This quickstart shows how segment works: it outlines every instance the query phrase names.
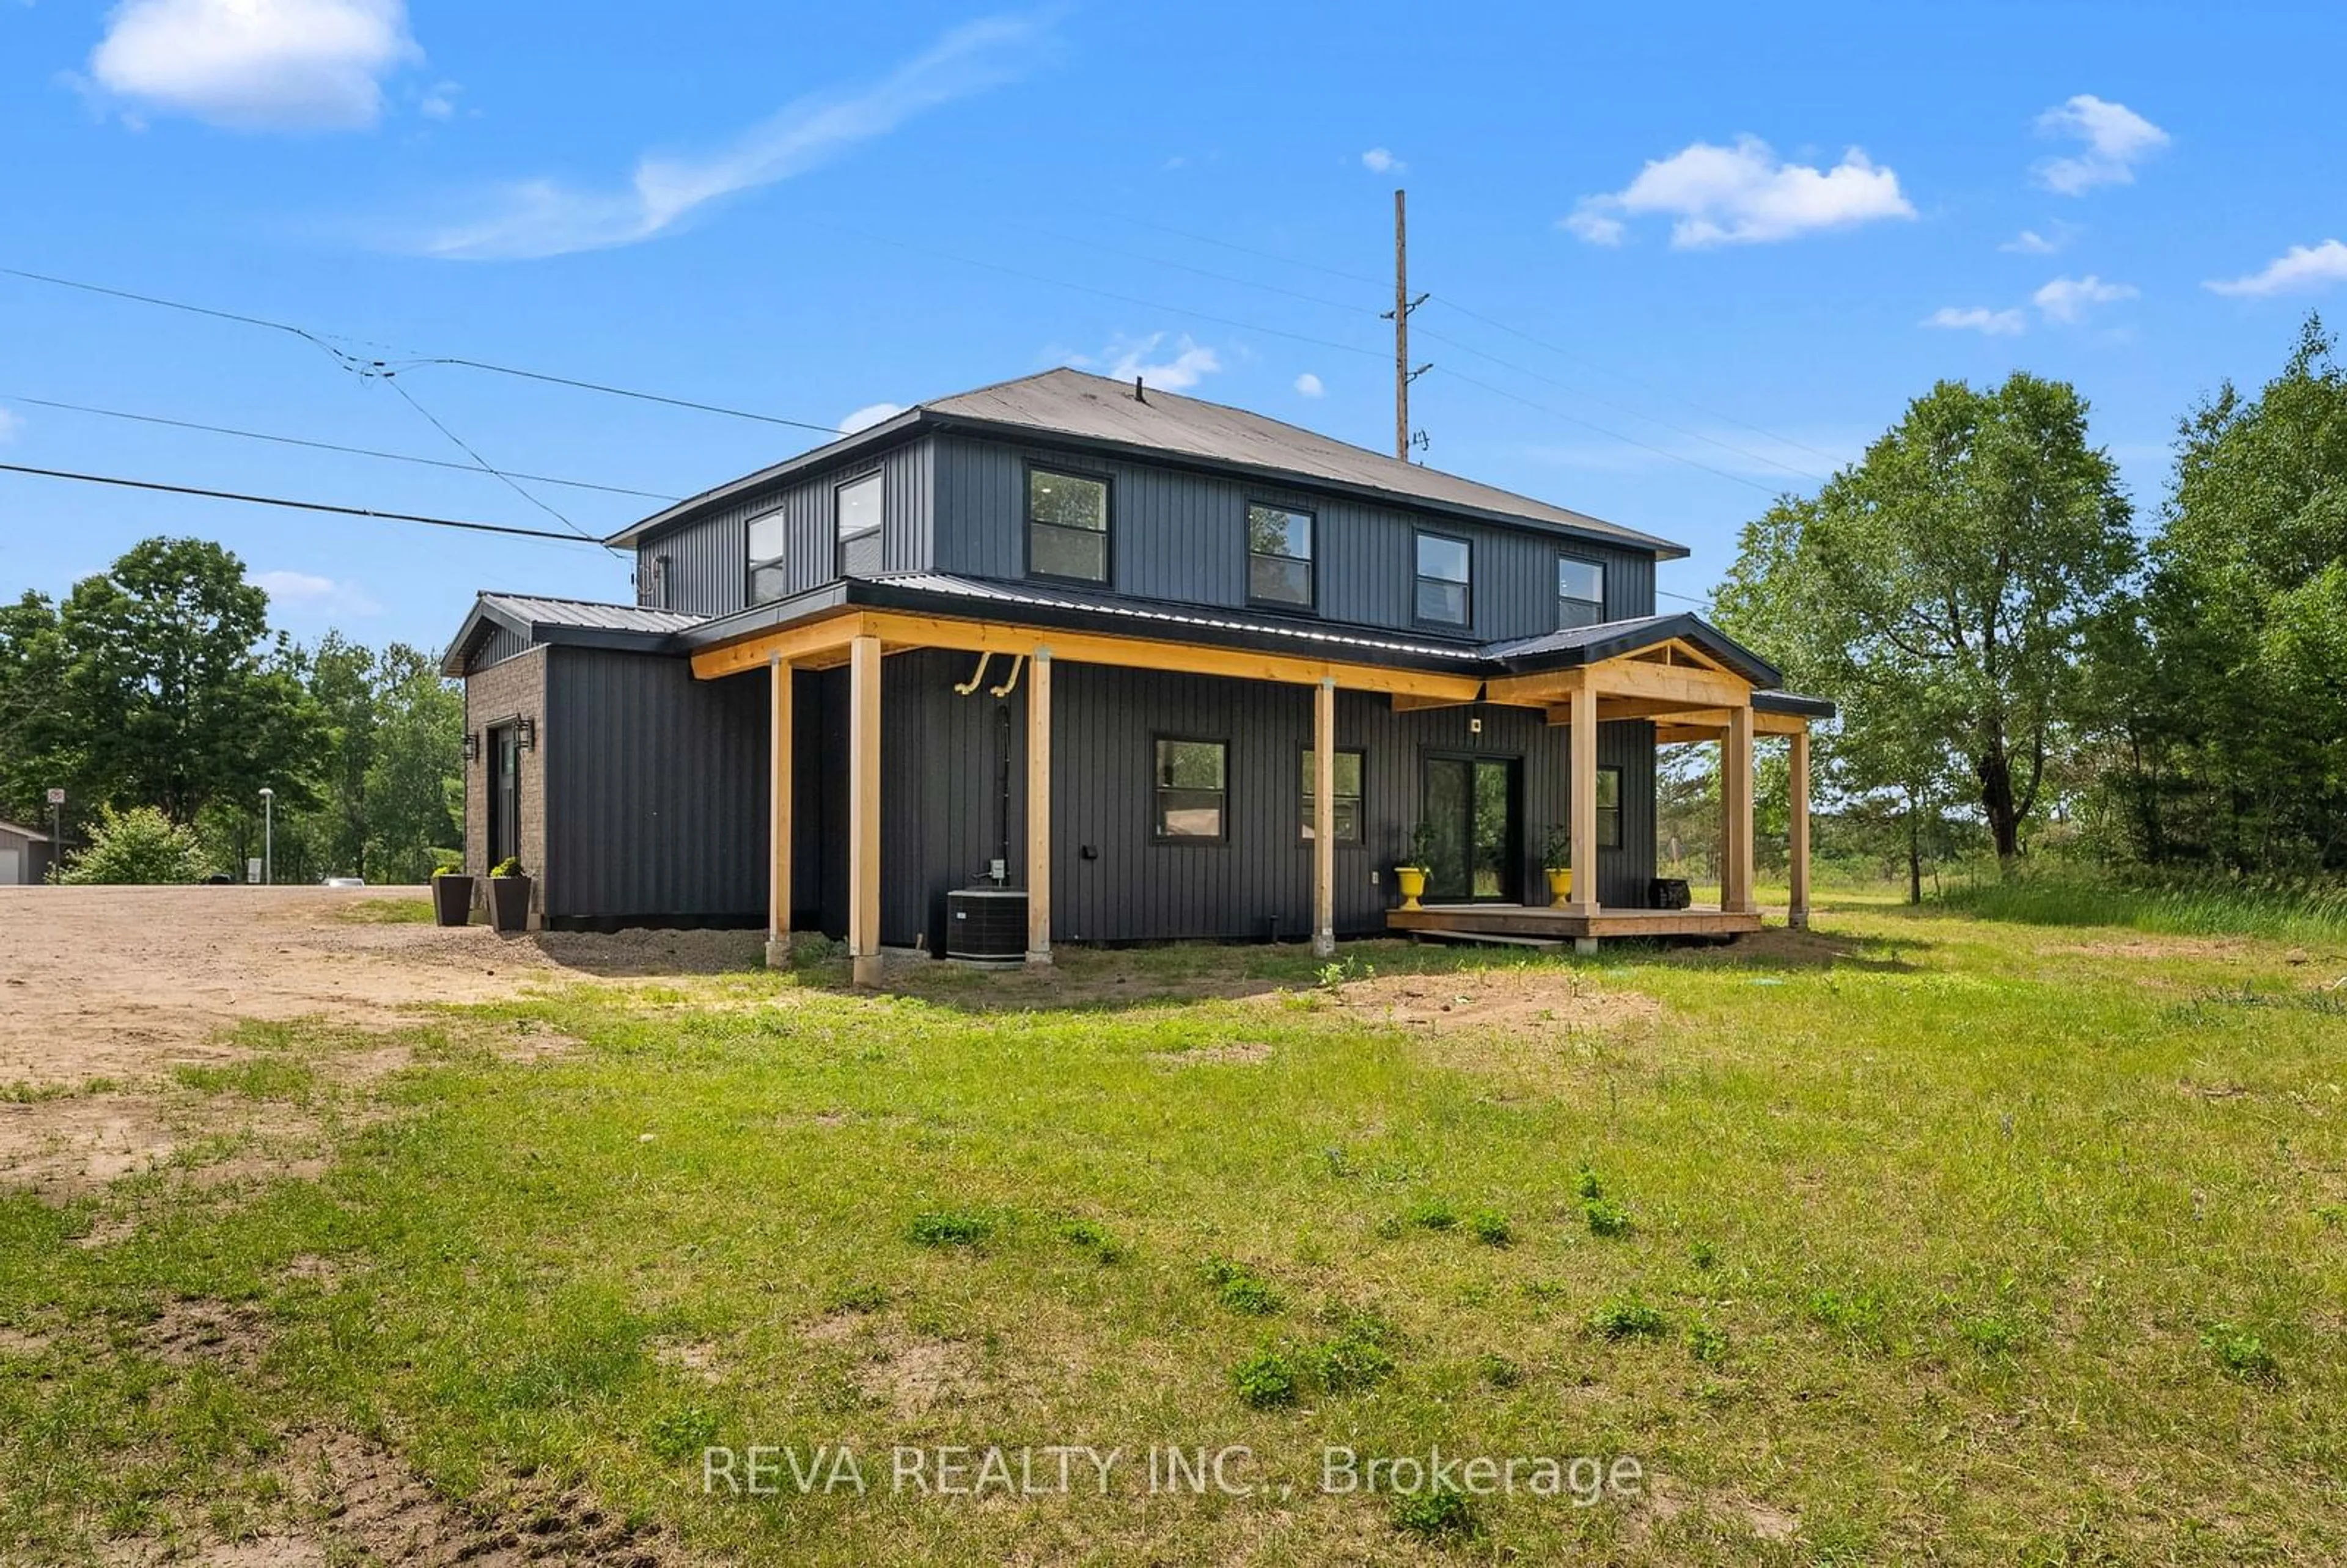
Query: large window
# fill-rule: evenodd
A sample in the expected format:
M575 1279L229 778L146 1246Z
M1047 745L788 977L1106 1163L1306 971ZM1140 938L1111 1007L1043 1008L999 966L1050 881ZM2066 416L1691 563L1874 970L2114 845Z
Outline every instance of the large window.
M1160 737L1155 743L1153 835L1159 841L1175 843L1218 842L1225 837L1227 797L1227 745L1224 742Z
M786 513L779 508L751 520L747 528L751 602L761 603L783 598L792 590L786 564L788 524Z
M1038 468L1028 471L1030 538L1028 570L1032 575L1105 584L1109 578L1109 483L1103 478L1067 475Z
M881 531L883 496L883 476L877 471L836 486L834 491L837 569L841 576L876 573L881 567Z
M1468 541L1446 535L1420 531L1416 537L1415 619L1432 625L1465 627L1471 621L1471 551Z
M1250 504L1247 508L1249 600L1253 603L1310 608L1314 603L1314 517L1309 513L1266 504Z
M1605 573L1603 565L1570 557L1558 558L1558 625L1561 630L1599 624L1605 619Z
M1334 821L1334 842L1339 845L1358 845L1364 841L1363 811L1363 752L1337 749L1332 755L1333 776L1332 806ZM1308 843L1315 837L1317 780L1314 752L1308 747L1301 753L1301 837Z

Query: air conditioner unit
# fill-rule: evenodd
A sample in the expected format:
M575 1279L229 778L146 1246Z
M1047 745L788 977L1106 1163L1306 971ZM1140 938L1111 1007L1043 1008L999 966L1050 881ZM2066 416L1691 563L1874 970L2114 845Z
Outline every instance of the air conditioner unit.
M1015 964L1024 962L1028 936L1028 894L1022 889L982 887L949 891L946 896L947 913L946 958L979 964Z

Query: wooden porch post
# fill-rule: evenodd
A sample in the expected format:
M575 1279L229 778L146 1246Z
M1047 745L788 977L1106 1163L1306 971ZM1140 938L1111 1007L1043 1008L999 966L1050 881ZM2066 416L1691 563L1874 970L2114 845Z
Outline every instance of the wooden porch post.
M1723 743L1723 808L1727 835L1723 867L1722 912L1750 913L1757 907L1754 897L1753 717L1748 702L1727 709L1727 726Z
M880 804L881 784L882 646L877 636L855 637L850 644L849 794L850 797L848 937L854 983L861 987L880 984Z
M770 814L769 931L765 958L770 968L787 964L792 913L792 815L794 777L793 750L793 666L778 653L770 656Z
M1334 956L1333 917L1335 850L1334 767L1336 685L1333 678L1323 677L1315 694L1314 814L1314 954L1323 959Z
M1806 723L1789 736L1789 898L1788 925L1798 929L1808 927L1809 919L1809 817L1810 770L1809 736Z
M1028 918L1027 963L1051 966L1051 656L1048 648L1037 648L1030 661L1028 687L1027 869Z
M1587 917L1599 912L1597 808L1598 695L1594 682L1585 679L1572 696L1570 730L1569 818L1570 852L1573 875L1570 909ZM1594 941L1584 938L1583 951L1594 949Z

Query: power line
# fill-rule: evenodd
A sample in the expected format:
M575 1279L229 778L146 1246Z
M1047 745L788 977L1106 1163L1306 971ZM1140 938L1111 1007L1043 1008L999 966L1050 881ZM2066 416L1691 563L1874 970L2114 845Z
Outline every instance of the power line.
M1461 304L1444 294L1436 293L1432 302L1590 369L1624 380L1711 416L1824 460L1838 467L1842 459L1701 404L1632 373L1604 365Z
M453 429L427 409L387 372L380 379L452 443L522 498L554 518L580 538L590 539L616 557L623 556L623 552L588 533L558 509L528 490L512 477L488 465L479 452L456 434Z
M366 457L467 473L493 474L497 471L478 465L275 434L0 392L1 402ZM538 483L671 503L679 497L623 487L513 471L511 477Z
M362 359L333 345L332 338L361 343L368 341L318 332L292 323L13 267L0 266L0 275L290 334L317 346L348 369L366 376L428 364L445 364L577 388L607 395L815 432L835 439L839 433L835 426L462 357L431 355L369 342L366 345L409 357L403 362Z
M1518 395L1457 371L1437 366L1440 373L1486 392L1669 460L1679 462L1774 497L1780 492L1758 481L1658 447Z
M128 477L0 463L2 472L169 494L379 520L402 522L513 537L546 539L567 544L600 543L558 531L262 496Z

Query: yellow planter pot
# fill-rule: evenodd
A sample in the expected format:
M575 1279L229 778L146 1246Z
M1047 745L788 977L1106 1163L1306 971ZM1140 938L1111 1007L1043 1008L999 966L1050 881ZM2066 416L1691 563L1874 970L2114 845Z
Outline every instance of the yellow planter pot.
M1572 897L1573 872L1570 869L1546 868L1547 884L1552 896L1552 907L1561 908L1567 906Z
M1396 867L1396 873L1402 895L1401 910L1415 910L1421 907L1419 900L1426 888L1427 874L1424 868L1406 867Z

